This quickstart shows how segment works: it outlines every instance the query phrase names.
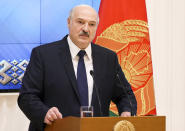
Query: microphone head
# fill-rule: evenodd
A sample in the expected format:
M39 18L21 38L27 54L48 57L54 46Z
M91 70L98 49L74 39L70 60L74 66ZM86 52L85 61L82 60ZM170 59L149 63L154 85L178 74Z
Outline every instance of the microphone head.
M90 70L90 74L92 77L94 73L93 70Z

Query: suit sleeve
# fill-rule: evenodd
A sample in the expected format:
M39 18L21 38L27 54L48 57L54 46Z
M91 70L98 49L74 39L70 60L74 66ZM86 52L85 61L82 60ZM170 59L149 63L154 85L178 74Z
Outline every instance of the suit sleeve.
M113 101L117 106L119 113L120 114L125 111L128 111L132 113L132 115L136 115L137 111L137 102L134 94L129 83L128 82L118 62L117 56L116 55L115 62L115 71L114 88L114 92L112 100L113 100Z
M44 119L47 112L49 108L45 105L44 104L42 100L44 96L43 82L44 69L42 60L41 59L38 48L36 48L32 50L30 61L27 67L25 74L23 78L22 85L18 99L18 104L20 108L28 118L29 119L34 123L38 125L43 125Z

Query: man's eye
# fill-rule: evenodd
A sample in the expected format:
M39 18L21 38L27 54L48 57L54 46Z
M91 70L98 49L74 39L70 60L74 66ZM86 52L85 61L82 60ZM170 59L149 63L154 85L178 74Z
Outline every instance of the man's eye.
M92 24L88 24L91 26L95 26L95 24L91 23Z
M82 21L78 21L79 24L83 24L83 22Z

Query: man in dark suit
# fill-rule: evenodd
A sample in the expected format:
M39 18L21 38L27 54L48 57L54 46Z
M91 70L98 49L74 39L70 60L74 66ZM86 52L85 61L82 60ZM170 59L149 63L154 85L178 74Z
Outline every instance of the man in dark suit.
M94 110L94 116L109 116L109 107L111 100L117 105L120 116L131 116L131 112L135 115L137 108L137 103L134 95L124 75L118 62L117 55L112 51L91 43L95 36L99 20L97 12L91 7L87 5L80 5L73 8L70 13L68 20L69 35L65 36L62 40L48 44L42 45L33 49L31 55L30 61L27 67L23 80L22 88L20 90L20 94L18 100L19 107L31 121L29 129L31 131L37 131L44 130L44 124L52 124L53 121L68 116L80 116L80 107L84 105L89 106L93 106ZM127 91L125 92L122 86L127 86ZM83 52L83 56L81 57L79 52ZM128 95L130 96L130 100L128 99ZM85 74L83 73L85 68Z

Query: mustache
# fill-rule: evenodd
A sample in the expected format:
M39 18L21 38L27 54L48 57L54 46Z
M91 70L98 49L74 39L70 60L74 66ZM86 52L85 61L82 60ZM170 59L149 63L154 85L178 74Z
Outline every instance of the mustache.
M85 36L89 37L89 33L83 30L84 31L81 31L79 35L81 36Z

